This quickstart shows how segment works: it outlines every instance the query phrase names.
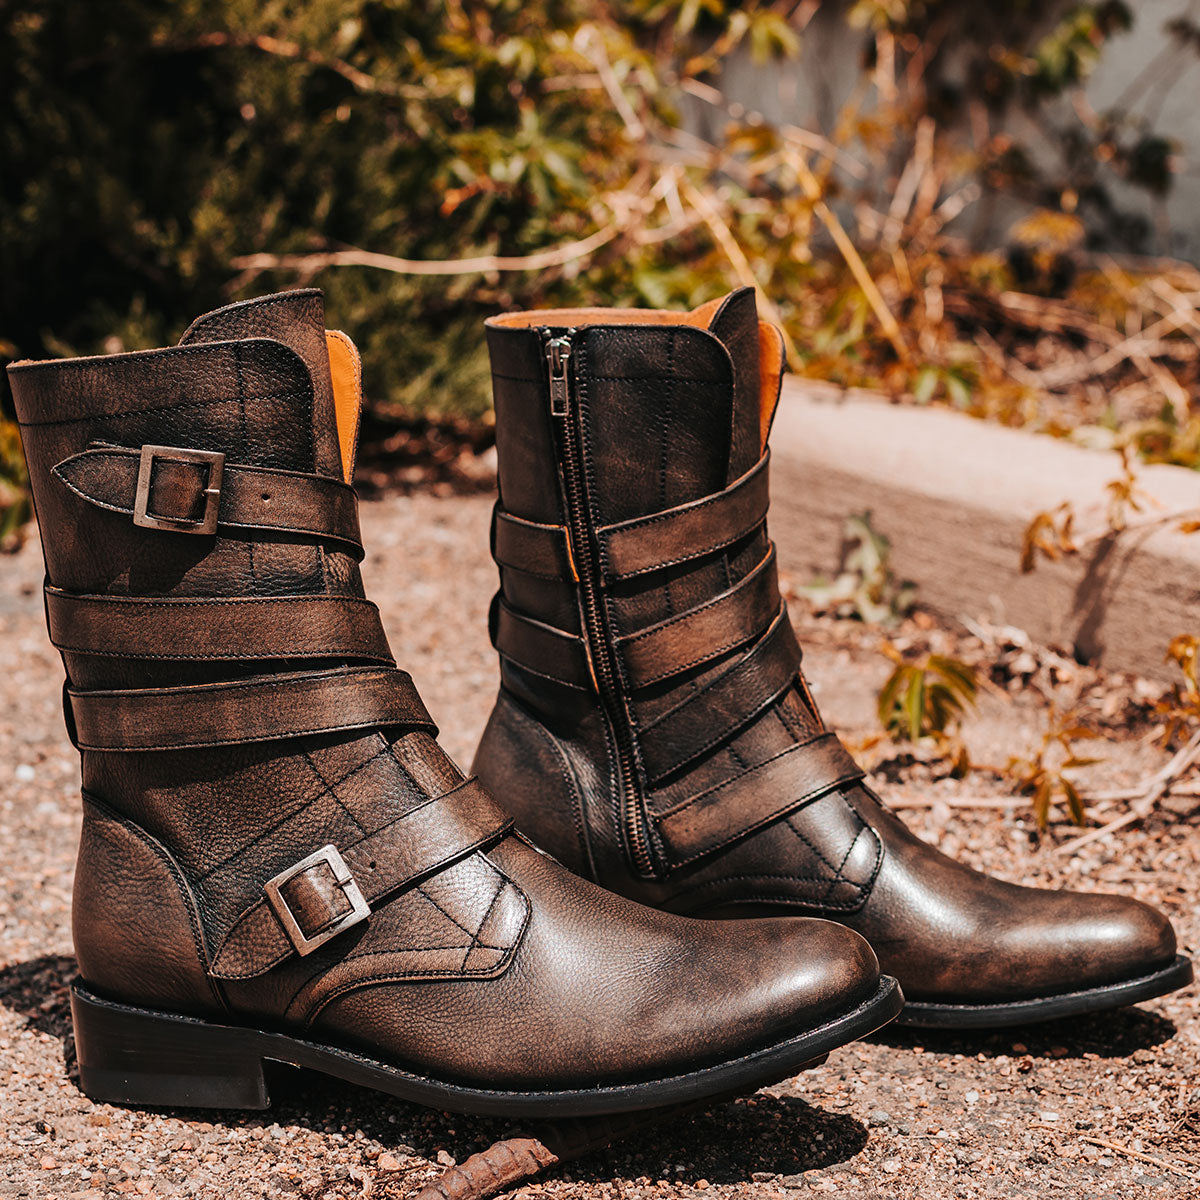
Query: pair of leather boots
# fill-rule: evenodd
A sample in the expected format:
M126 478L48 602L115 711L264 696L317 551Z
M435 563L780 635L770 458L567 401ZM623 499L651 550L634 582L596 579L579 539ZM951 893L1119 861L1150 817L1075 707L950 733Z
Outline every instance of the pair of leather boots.
M822 723L803 678L767 532L769 435L783 368L782 342L745 289L690 313L597 310L523 312L488 322L496 402L500 497L492 534L502 584L490 616L502 687L469 778L446 756L410 677L394 664L376 608L364 597L353 472L360 403L358 356L345 334L325 331L321 293L305 289L229 306L199 318L173 348L9 367L45 554L47 626L66 666L65 719L81 755L84 814L72 919L80 976L71 996L82 1088L95 1099L163 1105L265 1107L264 1061L302 1065L448 1111L567 1116L661 1107L774 1083L892 1019L955 1028L998 1026L1115 1007L1182 987L1192 976L1166 918L1136 900L1016 888L957 865L910 834L877 800L854 761Z

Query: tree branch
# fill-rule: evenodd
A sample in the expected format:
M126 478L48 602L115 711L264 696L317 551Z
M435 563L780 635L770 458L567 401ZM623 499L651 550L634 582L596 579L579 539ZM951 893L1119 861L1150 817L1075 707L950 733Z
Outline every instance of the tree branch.
M274 254L262 252L238 257L232 260L232 265L241 270L255 273L267 270L294 270L311 274L329 267L364 266L404 275L425 276L447 276L494 272L543 270L565 264L588 256L618 236L622 228L616 223L606 226L584 239L523 256L483 256L460 259L436 260L415 260L353 248L337 251L302 254Z

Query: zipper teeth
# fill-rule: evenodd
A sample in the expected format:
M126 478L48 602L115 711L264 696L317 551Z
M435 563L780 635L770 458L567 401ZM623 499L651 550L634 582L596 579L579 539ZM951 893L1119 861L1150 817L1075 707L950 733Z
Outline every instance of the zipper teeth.
M553 416L562 421L564 448L564 478L570 546L583 600L589 663L601 702L614 734L622 780L622 809L626 835L635 867L644 875L653 875L653 864L642 820L627 719L620 701L600 603L593 556L588 551L588 534L583 493L581 455L578 432L564 393L556 388L552 374L551 391ZM565 373L559 387L569 387L569 357L553 350L549 341L547 351L552 373L557 363ZM566 343L570 354L571 329L565 338L552 340Z

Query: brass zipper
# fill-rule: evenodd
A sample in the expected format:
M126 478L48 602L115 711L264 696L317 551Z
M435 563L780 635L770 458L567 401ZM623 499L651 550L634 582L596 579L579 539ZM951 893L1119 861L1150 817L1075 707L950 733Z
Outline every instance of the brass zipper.
M569 546L580 588L586 652L603 711L613 733L621 779L623 824L634 867L643 875L653 875L654 869L636 782L631 731L617 681L600 593L601 584L596 567L597 556L591 552L577 412L571 402L574 382L571 369L574 329L553 337L544 329L551 415L560 430L563 489L567 514Z

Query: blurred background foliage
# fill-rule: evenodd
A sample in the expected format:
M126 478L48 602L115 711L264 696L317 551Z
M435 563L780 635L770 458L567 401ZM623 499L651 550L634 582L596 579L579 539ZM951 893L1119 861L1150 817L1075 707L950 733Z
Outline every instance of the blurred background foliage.
M947 0L782 1L720 0L455 0L436 6L389 0L140 0L0 0L0 69L9 98L0 115L0 352L8 359L111 351L167 344L199 313L228 300L300 283L323 286L334 323L351 331L363 353L374 437L383 446L417 426L486 440L489 401L481 319L502 308L580 303L692 306L743 282L758 285L766 313L785 327L795 371L1109 444L1124 440L1149 457L1200 466L1200 423L1195 414L1200 273L1186 264L1129 258L1153 246L1153 224L1119 205L1130 188L1161 197L1171 185L1175 150L1139 109L1137 88L1122 111L1094 113L1080 100L1080 83L1134 17L1126 3L968 5ZM722 89L729 62L801 71L807 30L815 16L835 17L855 51L857 79L828 129L768 120ZM19 450L10 428L0 430L0 536L25 515ZM972 212L992 213L997 196L1018 207L1010 234L996 247L972 239ZM1155 65L1154 86L1196 56L1200 30L1183 12L1172 26L1173 66Z

